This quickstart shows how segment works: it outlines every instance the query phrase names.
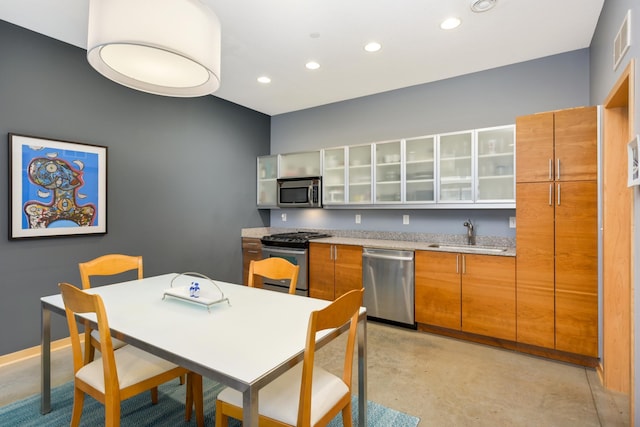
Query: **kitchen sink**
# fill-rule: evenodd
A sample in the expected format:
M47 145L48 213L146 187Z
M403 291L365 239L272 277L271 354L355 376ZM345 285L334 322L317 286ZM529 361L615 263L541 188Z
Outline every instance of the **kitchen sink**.
M436 248L453 251L468 252L491 253L500 253L504 252L508 249L506 248L466 245L459 245L437 244L430 244L429 247Z

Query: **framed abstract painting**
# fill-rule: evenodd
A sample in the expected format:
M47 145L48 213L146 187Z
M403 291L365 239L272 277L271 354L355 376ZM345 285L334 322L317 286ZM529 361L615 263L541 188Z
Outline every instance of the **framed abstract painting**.
M9 138L9 210L9 239L15 239L100 234L107 234L107 147L10 133Z

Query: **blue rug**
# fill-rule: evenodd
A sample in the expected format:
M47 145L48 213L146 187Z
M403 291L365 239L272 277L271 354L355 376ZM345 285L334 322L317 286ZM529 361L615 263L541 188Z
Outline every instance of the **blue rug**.
M189 423L184 420L185 387L180 385L176 379L159 387L159 403L153 406L148 392L129 399L122 403L121 427L195 425L195 415ZM52 390L52 411L45 415L40 415L40 394L33 396L0 408L0 426L40 427L49 426L69 426L73 400L73 384L69 382ZM416 427L420 419L368 401L368 427ZM215 422L215 397L225 386L204 378L204 392L205 425L213 426ZM95 426L104 425L104 410L103 405L86 395L80 426ZM358 423L357 396L353 398L354 426ZM337 427L343 426L340 414L328 426ZM239 427L241 423L231 420L230 427Z

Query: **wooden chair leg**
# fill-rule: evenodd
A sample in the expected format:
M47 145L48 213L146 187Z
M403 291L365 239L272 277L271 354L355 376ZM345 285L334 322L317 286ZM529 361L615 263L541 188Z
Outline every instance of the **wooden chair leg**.
M159 388L155 387L150 390L151 394L152 405L153 403L154 405L158 403L158 389Z
M203 393L203 385L202 376L191 372L187 376L187 384L188 416L187 420L190 420L192 405L195 404L196 418L196 423L198 427L204 427L204 416Z
M179 378L179 384L181 385L185 384L185 376L183 375L182 374Z
M228 417L227 415L223 413L223 405L220 401L216 401L216 419L215 426L218 427L228 427Z
M352 427L352 406L350 402L342 411L343 425L345 427Z
M82 414L85 393L79 389L74 388L74 397L73 403L72 416L70 424L71 427L79 427L80 421Z

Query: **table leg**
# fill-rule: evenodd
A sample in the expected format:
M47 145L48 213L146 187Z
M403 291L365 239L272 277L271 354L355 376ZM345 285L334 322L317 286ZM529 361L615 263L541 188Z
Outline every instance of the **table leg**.
M40 410L41 414L45 414L51 412L51 326L51 312L41 303L41 405Z
M243 427L258 427L259 416L258 413L258 390L255 386L251 386L243 392Z
M358 399L359 427L367 427L367 351L366 324L367 322L365 314L358 324Z

